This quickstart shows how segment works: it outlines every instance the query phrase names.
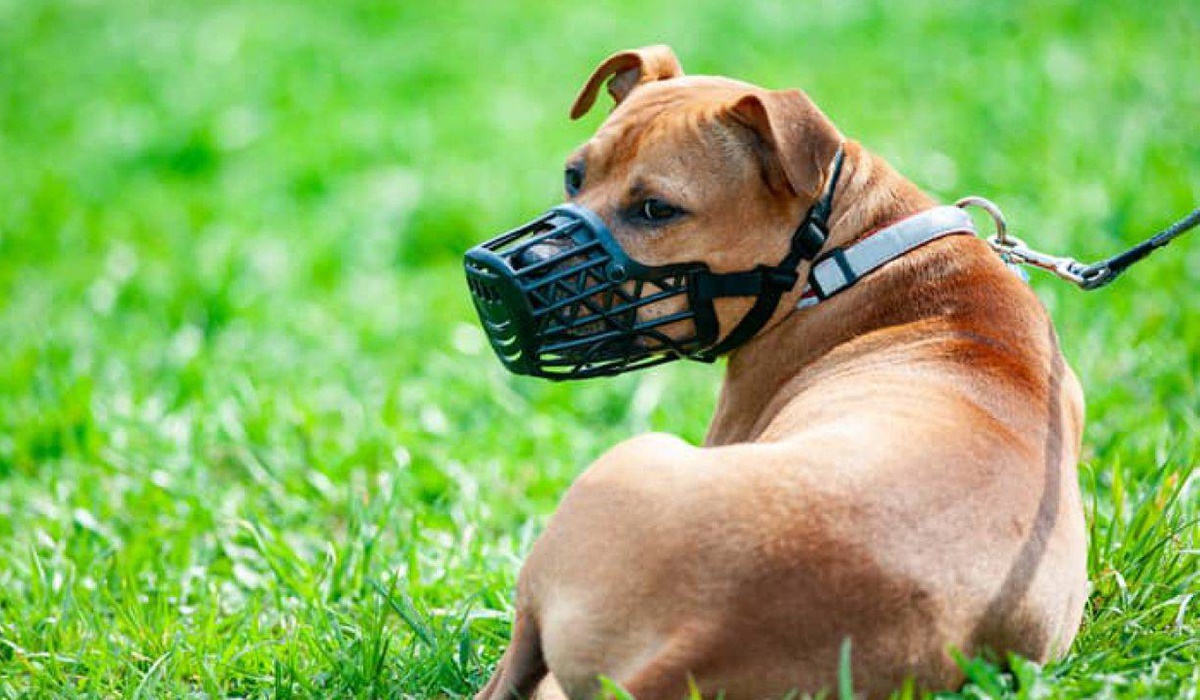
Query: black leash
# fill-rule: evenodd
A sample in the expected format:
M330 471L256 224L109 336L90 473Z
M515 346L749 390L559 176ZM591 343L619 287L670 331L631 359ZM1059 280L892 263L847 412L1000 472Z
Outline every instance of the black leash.
M956 203L959 207L976 206L982 208L990 214L996 226L997 232L989 241L994 250L1010 265L1029 265L1046 270L1088 291L1108 285L1131 266L1148 256L1152 252L1165 246L1177 238L1200 225L1200 207L1157 234L1125 251L1089 266L1072 258L1049 255L1031 248L1020 239L1007 234L1005 219L997 206L982 197L967 197Z
M1200 208L1196 208L1188 215L1152 237L1126 251L1094 264L1085 267L1078 273L1083 280L1080 286L1086 290L1098 289L1110 283L1131 266L1144 258L1157 249L1165 246L1175 239L1200 224Z

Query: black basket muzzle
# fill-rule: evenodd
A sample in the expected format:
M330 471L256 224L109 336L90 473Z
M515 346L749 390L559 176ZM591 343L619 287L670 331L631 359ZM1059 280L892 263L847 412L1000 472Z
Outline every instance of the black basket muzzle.
M681 358L709 361L743 344L768 323L784 294L796 286L800 261L814 259L827 239L826 226L842 162L842 152L839 146L825 193L810 209L793 234L789 251L779 263L738 272L715 273L702 261L651 267L634 260L623 250L598 214L575 204L560 205L527 224L472 248L466 255L465 268L472 299L491 344L506 367L515 373L557 379L575 379L617 374ZM723 297L754 297L754 304L728 332L722 335L713 301Z
M556 207L527 224L472 248L466 255L465 270L473 302L492 346L506 367L516 373L558 379L570 379L612 375L685 357L693 357L714 343L719 329L711 301L697 295L697 277L709 271L702 262L650 267L628 257L599 216L581 206L568 204Z

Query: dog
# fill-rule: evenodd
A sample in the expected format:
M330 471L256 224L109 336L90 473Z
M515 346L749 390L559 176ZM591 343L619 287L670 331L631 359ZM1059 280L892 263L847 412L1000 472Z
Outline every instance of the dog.
M911 249L818 304L806 306L801 284L787 291L758 331L730 353L717 407L702 447L662 433L633 437L600 456L572 485L521 569L510 645L477 700L529 698L538 687L576 700L598 696L605 676L640 700L677 700L697 688L704 697L759 699L837 688L840 656L848 643L854 689L868 697L883 697L906 682L930 691L960 687L965 677L953 655L1016 654L1041 662L1065 654L1079 628L1087 594L1085 525L1076 472L1084 415L1082 388L1060 352L1053 325L1032 291L980 238L950 234ZM747 270L787 257L792 231L825 193L830 198L824 250L845 250L883 228L936 207L933 200L878 157L844 136L804 93L770 90L727 78L685 76L670 48L656 46L616 53L592 73L571 109L572 119L588 113L604 83L617 104L597 132L567 160L568 201L595 212L632 258L651 266L701 259L713 272ZM754 299L727 296L713 302L719 327L727 335L748 314ZM804 280L814 263L802 262L796 272ZM670 315L672 307L637 313Z

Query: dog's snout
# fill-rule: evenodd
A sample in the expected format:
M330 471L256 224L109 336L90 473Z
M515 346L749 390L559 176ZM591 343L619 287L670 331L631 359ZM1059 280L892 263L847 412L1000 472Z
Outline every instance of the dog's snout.
M537 265L553 258L560 250L559 246L545 242L532 245L526 248L515 255L511 259L514 270L518 272L530 267Z

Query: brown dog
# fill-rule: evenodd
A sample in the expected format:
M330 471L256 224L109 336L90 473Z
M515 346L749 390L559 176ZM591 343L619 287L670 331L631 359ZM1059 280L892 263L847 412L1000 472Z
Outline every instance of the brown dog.
M799 287L786 298L763 331L730 355L723 391L703 448L661 433L629 439L603 455L573 484L521 571L511 645L479 699L528 697L549 672L572 699L596 696L602 674L643 700L681 698L693 682L707 698L723 691L729 700L768 698L835 687L841 645L851 639L854 687L872 697L884 696L911 676L922 689L954 688L964 679L949 652L1019 654L1041 661L1066 652L1078 628L1087 592L1085 530L1075 471L1082 426L1082 393L1059 351L1051 323L1035 296L979 238L943 237L889 263L844 293L811 308L796 309ZM796 223L826 188L839 143L846 155L832 210L829 246L850 244L878 228L934 205L930 198L861 146L847 140L801 92L767 90L725 78L685 77L668 47L655 47L613 55L589 78L570 115L586 114L604 80L618 105L602 127L568 162L580 175L575 200L601 215L631 256L650 265L702 259L717 271L749 269L782 258ZM622 214L650 198L685 213L650 231ZM749 300L725 299L716 306L723 331L745 313Z

